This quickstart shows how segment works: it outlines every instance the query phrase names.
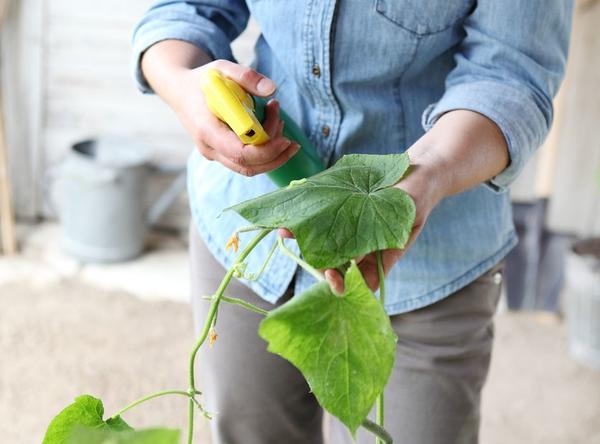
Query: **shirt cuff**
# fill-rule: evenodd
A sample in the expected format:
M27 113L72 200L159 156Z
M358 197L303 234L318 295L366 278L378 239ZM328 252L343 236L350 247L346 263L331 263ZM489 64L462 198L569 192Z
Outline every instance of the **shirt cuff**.
M166 40L180 40L188 42L200 48L208 54L213 60L220 59L234 60L230 45L230 41L224 33L210 21L200 16L181 13L169 14L161 13L160 18L154 18L151 13L141 22L134 32L133 41L133 49L132 68L137 87L144 93L153 93L141 70L141 58L147 49L158 42Z
M528 91L508 83L484 80L458 84L449 87L439 101L428 106L425 110L422 117L422 125L427 132L445 112L458 109L465 109L480 113L494 122L500 129L508 145L510 161L508 167L499 174L485 183L490 188L496 192L505 192L515 180L532 154L541 144L547 133L548 124L543 114Z

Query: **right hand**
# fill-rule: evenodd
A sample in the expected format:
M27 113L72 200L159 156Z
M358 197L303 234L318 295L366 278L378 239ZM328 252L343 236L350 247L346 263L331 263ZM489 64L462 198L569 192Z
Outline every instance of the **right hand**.
M176 93L167 100L176 113L200 152L205 158L219 162L230 170L246 176L250 176L271 171L286 163L301 147L297 144L282 136L283 124L279 117L279 102L273 99L269 101L265 109L265 119L262 125L271 139L261 146L245 145L232 130L209 110L200 87L200 80L206 73L208 69L216 69L237 83L250 93L257 96L266 97L274 93L276 88L274 82L250 68L224 60L216 60L194 69L183 69L178 71L174 80L177 84Z

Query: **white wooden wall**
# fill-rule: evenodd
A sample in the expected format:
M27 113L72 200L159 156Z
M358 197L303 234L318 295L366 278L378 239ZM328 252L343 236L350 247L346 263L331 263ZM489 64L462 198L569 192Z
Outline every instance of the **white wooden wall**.
M46 67L43 104L45 117L42 130L43 165L50 166L56 164L65 154L73 142L95 135L116 135L146 142L154 148L158 156L175 164L184 164L186 156L192 147L174 116L166 106L153 96L143 96L134 86L129 68L130 58L130 37L135 23L151 3L146 0L125 1L111 0L49 0L47 4L47 30L44 50ZM183 197L169 214L170 221L177 225L185 224L187 219L187 209ZM162 182L152 181L150 185L148 199L154 200Z
M44 107L45 115L42 140L46 163L51 165L62 157L72 142L96 134L111 134L132 137L149 143L177 158L183 159L190 146L171 112L155 97L141 95L133 85L129 69L130 53L130 37L134 24L150 3L145 0L126 1L110 0L51 0L47 2L46 64Z
M44 50L46 70L43 103L45 117L42 128L42 145L45 167L58 163L73 142L92 136L108 134L130 138L148 143L162 160L174 164L183 164L191 146L175 117L166 106L153 96L143 96L134 86L129 68L130 56L130 37L135 23L151 3L147 0L122 1L114 0L49 0L47 4L45 46ZM187 221L187 207L183 196L167 217L168 222L177 225L185 225ZM148 200L154 200L164 182L154 180L149 185Z
M135 24L151 4L152 0L16 0L6 26L2 31L3 48L3 90L9 95L5 108L9 113L11 172L18 213L21 217L33 217L44 213L46 194L43 184L43 177L48 168L59 162L74 142L96 135L120 136L145 142L154 148L157 159L173 164L183 164L192 146L173 113L155 96L142 95L134 85L130 70L130 38ZM258 31L255 25L235 44L235 53L247 64L251 58L253 43ZM184 195L169 218L178 226L187 221L187 206ZM151 182L150 201L156 196L164 180Z

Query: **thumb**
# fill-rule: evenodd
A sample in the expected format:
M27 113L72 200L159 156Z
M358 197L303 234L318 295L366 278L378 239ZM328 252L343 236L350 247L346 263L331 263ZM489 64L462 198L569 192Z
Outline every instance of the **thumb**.
M219 60L214 66L226 76L234 81L251 94L264 97L272 95L276 91L276 86L274 82L251 68L225 60Z

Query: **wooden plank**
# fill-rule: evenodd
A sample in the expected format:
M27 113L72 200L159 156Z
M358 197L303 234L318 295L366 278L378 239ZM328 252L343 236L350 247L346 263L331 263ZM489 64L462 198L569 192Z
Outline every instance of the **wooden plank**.
M46 43L47 74L44 107L46 116L43 131L43 141L45 148L45 162L49 166L59 163L74 142L90 137L108 135L133 139L151 145L157 157L166 156L175 164L183 164L192 145L174 115L158 98L144 96L137 91L130 72L131 36L135 24L152 2L148 0L138 0L125 2L110 0L99 2L87 0L52 0L48 5L48 28ZM184 227L189 216L186 204L179 202L165 217L162 221ZM153 199L158 193L157 179L152 179L149 184L151 192L148 198Z
M598 79L600 79L600 59L594 55L600 54L600 35L597 30L600 19L600 2L595 2L576 9L567 76L565 83L564 109L562 130L559 139L559 150L557 158L557 172L554 185L554 195L550 202L548 223L553 230L570 232L582 236L600 235L600 186L596 178L600 169L600 141L598 125L600 118L600 100L598 94Z
M50 0L48 4L49 17L62 19L67 18L79 21L83 21L87 20L92 23L105 22L126 22L133 25L154 2L151 0L105 0L101 1L93 0Z
M0 234L2 250L5 254L14 254L17 250L16 246L15 225L10 182L8 174L8 161L3 114L4 114L2 95L0 90ZM8 11L8 1L4 0L0 0L0 30Z
M3 92L5 110L11 110L5 114L6 139L8 156L11 160L10 173L15 205L17 216L25 218L33 218L37 217L38 181L40 174L40 148L39 144L42 122L42 90L43 78L42 37L44 32L43 21L45 9L43 0L20 0L12 2L2 29L0 48L2 62L0 68L0 87Z
M2 105L2 98L0 94L0 230L2 250L4 254L15 254L17 249L16 245L15 228L14 214L12 202L11 189L8 173L8 160L5 139L4 123Z

